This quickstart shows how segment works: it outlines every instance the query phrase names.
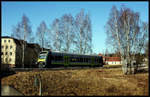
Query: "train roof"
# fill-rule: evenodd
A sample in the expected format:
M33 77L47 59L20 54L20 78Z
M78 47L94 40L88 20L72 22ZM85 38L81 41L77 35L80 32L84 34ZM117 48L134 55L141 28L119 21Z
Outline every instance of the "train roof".
M55 51L51 51L51 53L56 53L67 54L72 55L76 55L89 56L98 56L99 58L99 55L91 54L93 55L89 54L83 54L71 53L65 52Z

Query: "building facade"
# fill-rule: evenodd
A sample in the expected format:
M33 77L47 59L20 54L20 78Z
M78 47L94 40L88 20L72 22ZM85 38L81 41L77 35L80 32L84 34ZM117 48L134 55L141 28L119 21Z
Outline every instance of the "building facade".
M121 62L121 58L119 57L105 57L105 63L109 65L121 65L122 63Z
M38 54L40 51L41 50L39 45L37 44L30 44L22 40L20 40L10 37L1 37L1 65L9 64L9 67L22 67L22 63L23 49L22 50L23 46L23 42L27 43L26 44L26 47L24 51L25 55L24 53L24 63L25 67L30 67L31 64L34 64L35 60L37 60L38 56Z
M103 57L104 64L105 63L107 65L121 65L122 64L121 59L120 57L108 57L104 56L101 54L98 55Z

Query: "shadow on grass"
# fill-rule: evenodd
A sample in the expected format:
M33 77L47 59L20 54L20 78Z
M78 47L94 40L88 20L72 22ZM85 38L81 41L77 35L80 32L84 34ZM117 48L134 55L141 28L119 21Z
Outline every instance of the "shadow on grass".
M148 73L149 72L148 68L144 69L137 70L136 74L137 72L137 74L142 73Z
M6 77L11 75L16 74L16 72L10 69L8 69L4 71L1 71L1 74L0 78Z

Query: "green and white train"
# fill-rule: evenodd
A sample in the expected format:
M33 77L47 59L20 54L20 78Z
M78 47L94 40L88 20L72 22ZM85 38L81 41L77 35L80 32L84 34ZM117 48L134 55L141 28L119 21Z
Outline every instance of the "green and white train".
M64 67L73 66L93 66L91 67L97 66L101 66L102 68L103 64L103 60L102 56L94 55L86 55L80 54L64 53L60 52L48 51L42 51L39 55L38 61L37 62L37 66L40 68L47 68L51 67L66 66Z

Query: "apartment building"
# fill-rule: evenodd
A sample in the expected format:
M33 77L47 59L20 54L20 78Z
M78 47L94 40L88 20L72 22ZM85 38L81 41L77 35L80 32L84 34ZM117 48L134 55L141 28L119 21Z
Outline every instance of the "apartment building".
M1 37L1 65L9 64L9 67L21 67L22 65L22 60L23 50L22 48L23 40L19 40L11 37L5 36L6 37ZM27 65L27 67L32 64L35 64L33 63L37 60L38 54L40 51L41 50L39 45L37 44L30 44L25 41L24 41L26 44L24 60L25 68Z

